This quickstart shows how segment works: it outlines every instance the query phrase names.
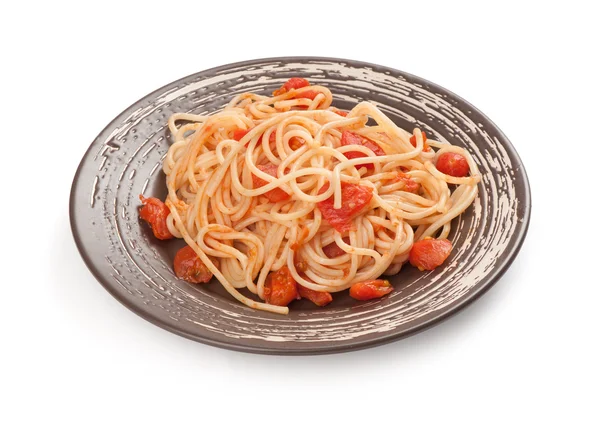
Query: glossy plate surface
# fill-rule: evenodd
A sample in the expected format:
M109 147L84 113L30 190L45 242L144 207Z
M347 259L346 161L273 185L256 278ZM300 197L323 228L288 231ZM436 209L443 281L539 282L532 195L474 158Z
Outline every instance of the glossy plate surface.
M194 74L161 88L132 105L107 126L94 141L83 158L73 181L70 205L72 231L81 255L96 278L119 301L145 319L170 331L201 342L243 351L282 354L311 354L347 351L396 340L432 325L454 313L479 296L498 280L514 259L526 235L531 205L528 181L522 163L509 141L489 119L467 102L441 87L409 74L377 65L341 59L301 57L286 57L235 63ZM138 217L139 194L164 198L166 194L165 178L160 166L171 142L166 124L170 114L177 112L211 114L222 108L235 94L246 91L269 94L291 76L308 78L312 83L327 86L333 93L335 106L348 110L359 101L371 101L402 128L411 131L415 126L425 131L429 138L463 146L472 154L483 175L476 201L454 224L450 238L455 248L445 264L433 272L420 272L407 264L397 276L389 278L395 287L394 293L379 300L358 303L343 292L334 295L334 303L320 309L305 300L292 303L287 317L250 309L237 302L215 280L208 285L195 286L177 279L171 269L175 251L184 245L183 240L159 241Z

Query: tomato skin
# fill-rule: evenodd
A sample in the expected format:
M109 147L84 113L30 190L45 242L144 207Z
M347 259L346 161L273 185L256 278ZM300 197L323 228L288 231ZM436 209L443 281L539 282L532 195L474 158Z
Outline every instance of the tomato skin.
M367 281L359 282L352 285L349 292L351 297L358 300L368 300L381 297L392 292L394 288L391 285L388 280L369 280Z
M249 129L235 129L233 133L233 139L237 141L239 141L251 130Z
M329 244L322 249L325 255L329 258L335 258L343 255L347 253L341 249L337 244L337 243L334 242Z
M427 144L427 137L425 132L420 132L422 133L423 141L423 151L427 152L431 151L431 149ZM410 142L414 148L415 146L416 148L416 136L414 135L410 137Z
M345 117L349 114L348 113L347 111L339 110L330 110L337 114L343 117Z
M201 260L193 249L189 245L180 249L176 254L174 260L174 270L177 277L191 283L208 283L211 279L213 275L207 267Z
M448 175L455 177L464 177L468 175L470 170L468 162L466 158L462 155L457 153L451 152L445 152L439 156L436 164L436 168L441 172Z
M296 94L295 98L299 99L302 98L306 98L312 100L314 100L319 93L318 91L309 90L307 91L306 91Z
M281 201L284 201L290 198L290 195L286 193L286 192L279 188L276 188L263 194L268 200L274 203ZM276 178L277 178L277 170L278 166L274 164L267 164L265 165L258 165L257 168L262 171ZM253 174L252 175L253 184L254 188L259 188L268 184L268 182L257 176Z
M298 292L301 298L305 298L309 300L315 304L320 307L325 306L333 301L333 298L329 292L323 291L315 291L305 287L301 284L297 284Z
M277 90L273 92L273 96L281 95L293 89L298 89L303 87L310 86L309 81L303 78L293 77L286 82Z
M420 188L420 184L415 181L408 175L400 171L397 176L392 180L392 184L401 181L404 183L404 186L400 188L400 190L417 194Z
M264 298L267 303L280 306L286 306L295 299L299 299L297 284L286 265L276 272L271 272L266 278L264 286Z
M381 147L376 143L370 140L351 131L342 131L341 144L342 146L351 145L361 145L366 147L375 153L376 156L384 156L385 153ZM344 152L344 154L348 159L352 159L357 158L366 157L367 155L361 152L356 151ZM374 165L370 163L366 164L362 164L356 165L357 170L364 167L370 170L374 169Z
M173 236L168 229L167 224L167 217L170 213L170 209L159 199L154 197L146 198L142 195L138 196L143 204L139 212L140 218L148 222L150 225L154 235L158 239L165 240L173 238Z
M370 203L373 193L370 187L353 184L345 182L341 182L342 198L342 207L339 209L334 209L334 196L332 195L327 199L317 203L317 205L323 216L323 218L327 220L331 226L339 232L353 231L356 229L351 219L362 210L366 206ZM330 183L326 183L319 191L320 194L326 191Z
M420 270L433 270L442 264L450 254L452 249L452 243L446 239L439 239L427 238L414 243L409 254L409 262Z

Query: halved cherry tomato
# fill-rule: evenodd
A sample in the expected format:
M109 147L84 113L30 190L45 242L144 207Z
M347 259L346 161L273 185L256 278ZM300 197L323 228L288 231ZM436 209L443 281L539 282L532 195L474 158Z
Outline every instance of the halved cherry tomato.
M439 156L436 164L436 168L441 172L448 175L455 177L466 177L469 173L469 165L467 159L462 155L457 153L451 152L445 152Z
M452 249L452 243L446 239L439 239L427 238L414 243L409 254L409 262L420 270L433 270L442 264L450 254Z
M281 95L293 89L298 89L303 87L310 86L309 81L303 78L292 77L286 82L277 90L273 92L273 96Z
M393 180L392 178L392 183L403 182L403 186L399 190L413 193L417 193L421 186L408 175L402 172L398 172L397 176Z
M279 188L274 189L269 191L263 194L267 199L273 203L286 200L290 198L290 195L286 193L286 192ZM277 170L278 166L272 163L264 165L258 165L257 168L262 171L276 178L277 178ZM267 181L253 174L252 173L253 184L254 188L259 188L268 184Z
M266 278L264 286L264 297L266 302L273 305L286 306L295 299L299 299L297 284L286 265L276 272L271 272Z
M356 229L351 219L359 213L366 206L370 203L373 193L370 187L353 184L345 182L341 182L342 198L342 204L340 209L334 209L334 195L316 204L324 217L333 228L340 232L350 231ZM325 192L329 186L328 182L319 190L319 194Z
M152 230L155 237L162 240L171 239L173 236L168 229L167 224L167 217L170 213L170 209L159 199L154 197L146 198L142 195L138 196L142 202L142 206L140 210L140 218L146 221L150 224Z
M174 260L174 270L177 277L191 283L208 283L211 279L213 275L207 267L201 260L193 249L189 245L180 249L176 254Z
M298 292L301 298L305 298L309 300L318 306L324 306L330 303L333 299L330 293L325 291L315 291L308 288L300 284L297 284Z
M431 149L427 144L427 137L425 132L420 132L422 133L423 141L423 151L427 152L431 151ZM414 135L410 137L410 142L412 145L412 146L416 147L416 136Z
M378 156L384 156L385 153L381 147L376 143L370 140L351 131L342 131L341 144L342 146L351 145L361 145L366 147L372 151ZM367 156L367 155L361 152L355 151L350 151L343 154L349 159L359 158ZM357 170L364 167L370 170L374 169L374 165L370 163L366 164L362 164L356 165Z
M352 285L349 292L351 297L358 300L368 300L381 297L393 291L393 288L390 283L386 280L369 280L367 281L359 282Z
M235 129L233 133L233 139L237 141L239 141L251 130L249 129Z

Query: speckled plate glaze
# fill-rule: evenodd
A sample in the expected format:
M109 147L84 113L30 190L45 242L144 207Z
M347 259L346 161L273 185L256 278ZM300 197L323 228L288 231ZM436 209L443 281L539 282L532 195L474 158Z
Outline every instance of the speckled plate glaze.
M499 279L513 261L525 238L530 214L530 194L526 173L516 152L508 140L489 119L467 102L443 88L412 75L382 66L349 60L311 57L285 57L235 63L197 73L163 87L132 105L107 126L93 142L77 170L71 192L70 215L73 234L81 255L96 278L119 301L145 319L172 332L204 343L242 351L279 354L311 354L347 351L390 342L429 327L453 314L477 298ZM184 244L182 240L158 241L138 218L139 195L166 197L166 186L161 164L171 142L167 127L168 115L177 112L208 114L218 111L236 94L245 91L269 94L291 76L303 77L330 88L334 95L334 105L347 110L360 101L372 101L402 128L411 131L416 126L427 132L428 137L456 144L469 150L483 173L478 196L473 205L455 222L451 236L454 249L448 261L434 272L420 272L407 264L397 276L389 278L396 290L382 299L366 302L353 301L346 292L336 293L332 304L324 308L317 308L305 300L294 302L287 317L247 308L231 298L217 281L199 287L176 279L171 266L175 251Z

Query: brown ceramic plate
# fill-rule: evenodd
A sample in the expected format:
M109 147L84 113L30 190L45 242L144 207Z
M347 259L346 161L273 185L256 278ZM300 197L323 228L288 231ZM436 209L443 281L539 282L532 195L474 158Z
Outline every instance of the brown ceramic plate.
M131 106L110 123L94 141L83 158L74 179L70 203L70 215L73 234L81 255L96 278L116 299L145 319L172 332L204 343L242 351L279 354L310 354L348 351L393 341L428 327L450 316L477 298L499 279L513 261L525 238L530 214L530 194L526 173L516 151L498 128L478 110L458 96L430 82L391 68L349 60L308 57L285 57L230 64L191 75L157 90ZM210 114L220 109L237 93L247 91L268 94L293 75L331 88L338 108L349 109L359 101L370 100L401 127L410 131L417 125L432 138L463 146L471 152L484 176L475 203L456 221L450 238L455 246L451 256L443 266L432 272L420 272L407 264L397 276L390 278L396 291L382 299L366 302L353 301L345 292L337 293L331 305L319 309L304 299L291 304L289 316L282 316L250 309L231 298L217 281L198 287L179 280L174 275L171 264L176 250L184 244L182 240L158 241L138 218L139 195L166 197L166 186L161 164L171 141L166 125L169 115L176 112Z

